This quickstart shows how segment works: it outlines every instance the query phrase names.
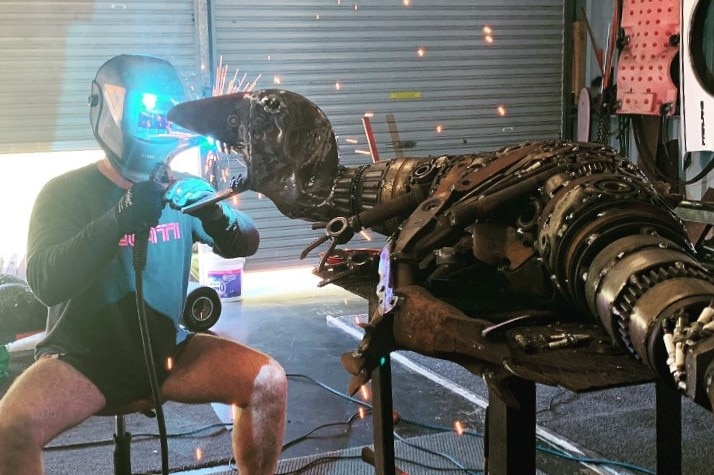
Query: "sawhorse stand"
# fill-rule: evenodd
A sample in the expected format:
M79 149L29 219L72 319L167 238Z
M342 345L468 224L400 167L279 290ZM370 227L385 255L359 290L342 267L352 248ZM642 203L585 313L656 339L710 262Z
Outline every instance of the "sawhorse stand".
M496 392L489 390L489 401L486 418L485 459L487 463L487 475L521 475L536 472L536 432L535 383L513 375L505 382L517 400L519 408L510 407ZM393 409L391 375L391 359L387 356L383 362L372 374L375 466L375 475L396 475L393 428ZM656 381L656 473L681 475L681 397L676 391Z

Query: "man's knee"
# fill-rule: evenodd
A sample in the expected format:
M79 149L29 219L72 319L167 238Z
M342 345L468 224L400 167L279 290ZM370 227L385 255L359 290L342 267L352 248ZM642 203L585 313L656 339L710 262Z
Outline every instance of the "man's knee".
M274 399L279 399L284 398L287 391L287 377L284 369L276 360L270 359L267 363L261 367L254 382L254 396L259 395L262 397L270 397Z

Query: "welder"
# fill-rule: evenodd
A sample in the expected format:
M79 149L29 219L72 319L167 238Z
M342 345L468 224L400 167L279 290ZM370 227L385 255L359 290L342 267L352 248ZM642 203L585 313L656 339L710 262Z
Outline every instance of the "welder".
M235 407L233 449L241 475L274 473L285 430L286 380L284 369L268 355L233 341L208 334L192 334L179 326L186 293L194 241L211 245L215 253L227 259L255 254L260 238L252 218L220 201L191 215L180 210L216 191L201 177L165 173L167 158L190 142L192 135L168 122L165 115L171 107L187 99L186 89L176 69L166 60L152 56L120 55L102 64L92 82L89 103L91 130L106 155L103 159L53 178L43 187L34 204L28 234L27 280L36 297L48 308L47 333L36 349L36 361L15 380L0 402L0 475L43 474L42 449L50 440L94 414L151 397L151 382L142 348L142 332L136 316L144 306L161 400L195 403L221 402ZM133 252L139 232L149 233L141 293L137 288Z

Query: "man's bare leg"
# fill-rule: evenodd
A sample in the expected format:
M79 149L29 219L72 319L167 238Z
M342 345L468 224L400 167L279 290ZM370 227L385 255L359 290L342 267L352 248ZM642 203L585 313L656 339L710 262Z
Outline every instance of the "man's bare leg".
M83 421L105 406L104 396L87 378L67 363L56 359L41 359L28 368L15 380L6 394L0 401L0 475L39 475L43 473L42 449L50 441L59 434Z
M199 333L189 341L162 388L163 399L186 403L219 402L234 405L234 424L232 438L234 455L241 475L274 475L280 453L285 429L287 381L283 368L267 355L233 341Z

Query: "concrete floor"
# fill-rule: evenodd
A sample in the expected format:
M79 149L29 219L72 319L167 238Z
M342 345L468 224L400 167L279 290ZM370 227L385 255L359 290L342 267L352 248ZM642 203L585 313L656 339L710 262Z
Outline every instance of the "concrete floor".
M342 368L339 361L340 355L355 348L361 334L341 316L367 314L367 301L333 285L317 288L318 278L312 275L309 268L296 268L274 273L245 271L243 281L243 301L225 303L221 317L213 329L216 333L245 343L271 355L284 366L289 376L288 420L285 441L290 441L325 423L345 421L358 410L358 405L339 397L311 381L317 381L345 395L349 376ZM393 353L393 390L394 408L406 422L399 423L395 429L403 438L435 433L423 426L435 426L450 430L457 420L465 428L482 433L487 394L483 381L454 364L406 352ZM372 419L368 416L351 424L351 429L337 428L318 432L316 436L291 446L283 452L282 459L323 453L373 443ZM551 474L590 473L649 473L645 471L629 471L621 467L578 463L539 450L537 457L538 471ZM565 436L539 425L537 434L557 447L571 451L576 454L591 453L587 447L573 440L574 434L589 430L584 426ZM539 418L550 415L558 420L554 408L564 399L572 401L578 395L566 394L560 389L538 387ZM225 472L226 466L183 473L194 475ZM216 413L224 420L230 420L229 408L215 404ZM448 454L457 459L459 454ZM604 454L593 454L607 459ZM620 458L620 462L633 462Z

